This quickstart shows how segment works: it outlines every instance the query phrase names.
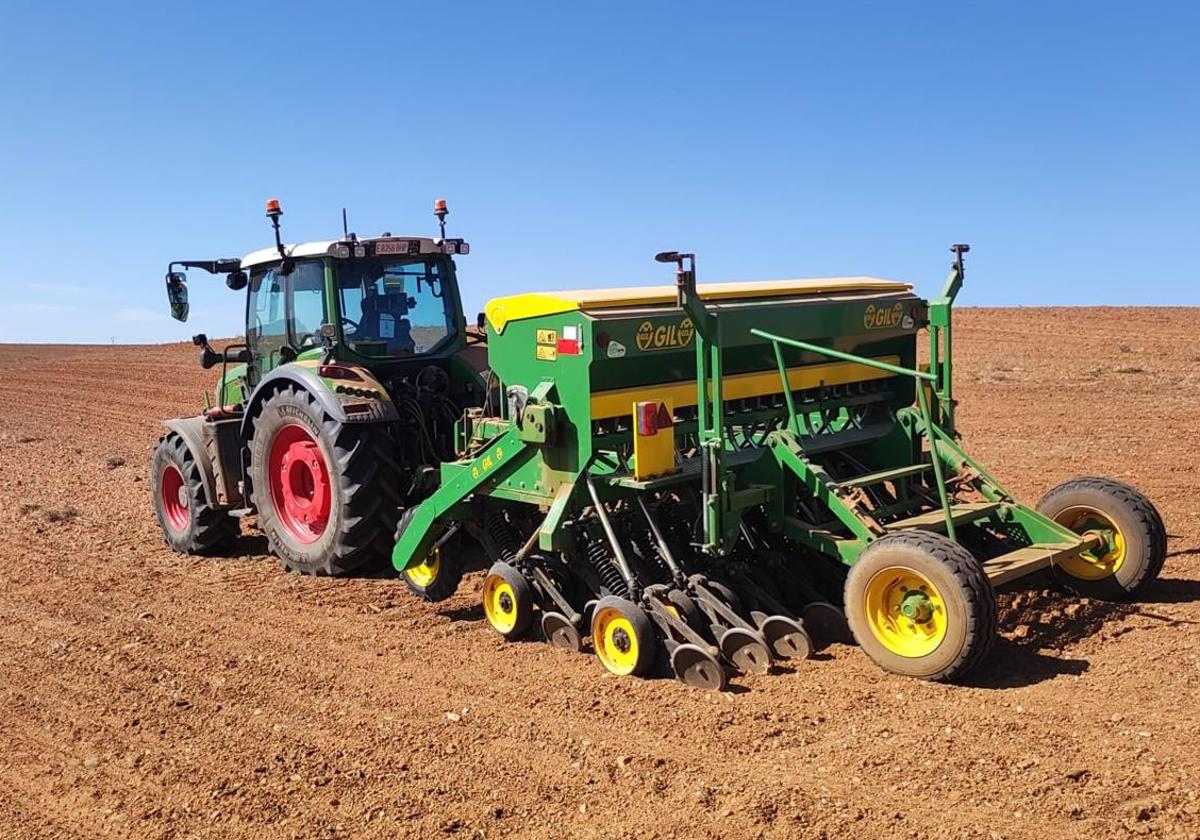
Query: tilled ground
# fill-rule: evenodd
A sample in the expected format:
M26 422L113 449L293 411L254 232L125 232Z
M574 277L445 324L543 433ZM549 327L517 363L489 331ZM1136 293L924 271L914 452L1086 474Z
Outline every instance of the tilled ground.
M969 450L1031 503L1058 481L1079 474L1103 474L1135 483L1161 507L1171 538L1163 578L1139 604L1112 606L1042 590L1003 595L1003 640L970 686L934 685L888 676L852 647L834 646L807 662L712 695L666 680L611 678L591 657L560 654L537 642L505 644L481 621L478 573L446 604L416 603L395 579L327 580L286 575L254 535L244 536L238 557L200 559L167 552L149 509L145 469L162 417L195 411L213 376L197 367L194 347L0 347L0 390L6 406L0 457L0 837L809 837L1018 837L1200 836L1200 510L1196 507L1200 376L1196 309L962 310L956 325L960 418Z

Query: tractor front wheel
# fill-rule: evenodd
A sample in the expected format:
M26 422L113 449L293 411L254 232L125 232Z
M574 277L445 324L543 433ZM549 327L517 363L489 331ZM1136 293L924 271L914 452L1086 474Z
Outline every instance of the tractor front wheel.
M267 398L254 422L249 471L259 526L268 539L271 549L289 570L310 574L340 576L383 563L388 558L398 515L398 480L386 430L374 424L345 424L327 415L313 396L301 388L289 386Z
M181 436L172 431L161 440L152 457L150 471L151 498L166 543L177 552L189 554L205 553L229 544L239 535L239 523L227 511L215 508L209 504L204 488L199 466Z
M1120 600L1132 597L1153 581L1162 569L1166 554L1166 532L1160 516L1150 501L1136 489L1111 479L1087 477L1070 480L1051 490L1038 504L1037 511L1079 535L1092 535L1098 539L1097 548L1061 562L1051 569L1054 580L1082 595L1111 600Z
M997 611L994 592L979 562L964 547L939 534L910 530L885 536L870 544L851 567L845 583L845 610L852 634L867 655L883 668L896 674L947 682L968 672L988 654L997 634Z

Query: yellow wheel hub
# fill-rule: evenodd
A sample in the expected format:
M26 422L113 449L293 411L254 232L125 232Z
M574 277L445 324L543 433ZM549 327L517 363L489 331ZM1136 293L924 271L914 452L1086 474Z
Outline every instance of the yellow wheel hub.
M440 549L435 549L421 564L413 566L405 570L405 574L411 583L422 588L432 585L437 578L440 565Z
M1058 565L1064 572L1077 579L1090 581L1103 579L1114 575L1124 562L1126 551L1125 539L1113 521L1096 509L1080 506L1075 506L1064 510L1055 516L1055 521L1080 535L1095 533L1105 538L1100 547L1062 560Z
M865 615L867 623L874 637L891 652L899 656L918 658L932 653L942 642L946 634L949 619L943 598L931 581L914 570L902 567L890 567L877 572L868 583L865 593Z
M498 575L492 575L485 580L483 594L483 604L486 618L491 626L497 631L505 635L511 632L516 625L518 612L517 598L511 585Z
M637 635L632 623L621 611L611 608L606 608L597 613L593 621L593 640L596 653L605 668L616 674L623 675L631 674L635 669L638 661L639 651Z

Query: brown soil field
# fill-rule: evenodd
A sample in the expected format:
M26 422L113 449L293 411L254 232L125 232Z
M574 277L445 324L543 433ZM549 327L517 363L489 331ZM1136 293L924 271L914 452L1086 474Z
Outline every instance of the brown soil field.
M1200 507L1196 506L1200 416L1200 311L1184 309L961 309L956 322L959 417L968 450L1030 504L1059 481L1081 474L1107 475L1136 484L1161 508L1171 540L1163 576L1137 604L1108 605L1041 588L1002 593L1002 641L968 686L928 684L885 674L853 646L831 646L809 661L708 694L669 680L610 677L591 656L562 654L540 643L505 643L482 622L477 573L445 604L420 604L394 578L320 579L286 574L249 527L236 557L184 558L166 550L148 501L146 467L164 417L196 412L213 379L191 346L0 346L0 563L0 838L524 837L907 837L1200 837Z

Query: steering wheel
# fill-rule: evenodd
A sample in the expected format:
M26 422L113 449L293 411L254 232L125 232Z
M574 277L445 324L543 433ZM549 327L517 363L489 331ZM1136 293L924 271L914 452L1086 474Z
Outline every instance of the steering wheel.
M352 320L343 315L339 317L343 325L348 324L352 327L354 332L356 332L360 329L359 323Z

